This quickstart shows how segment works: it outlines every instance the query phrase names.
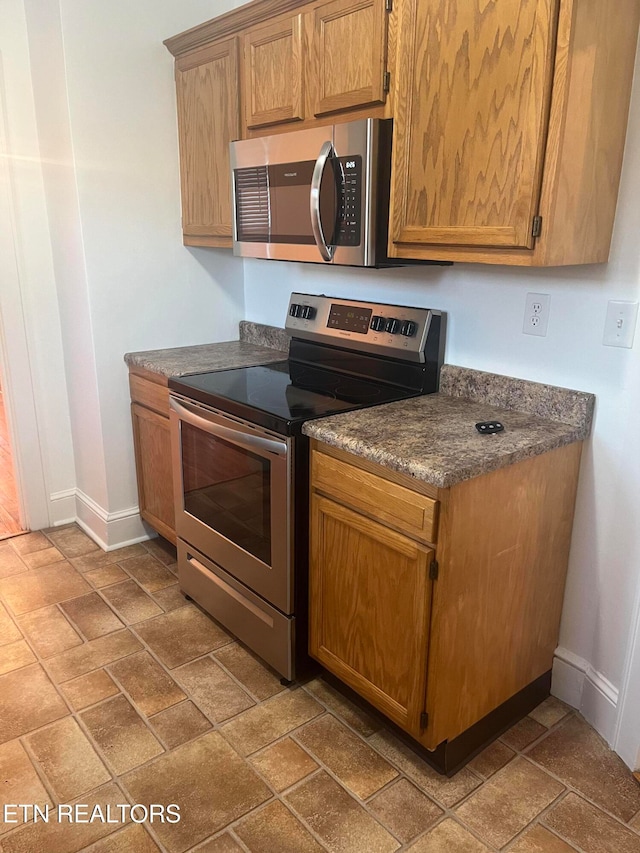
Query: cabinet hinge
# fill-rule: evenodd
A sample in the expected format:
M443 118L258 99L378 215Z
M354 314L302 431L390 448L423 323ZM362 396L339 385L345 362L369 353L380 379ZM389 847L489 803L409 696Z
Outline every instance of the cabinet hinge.
M426 729L428 725L429 716L427 712L422 712L420 716L420 728L422 729Z
M436 560L432 560L429 567L429 578L432 580L437 580L439 573L439 565Z
M391 73L389 71L385 71L383 77L383 92L389 92L390 88L391 77Z
M532 236L537 238L541 235L542 229L542 217L537 215L533 217L532 232Z
M388 13L392 12L393 8L393 0L385 0L385 9Z

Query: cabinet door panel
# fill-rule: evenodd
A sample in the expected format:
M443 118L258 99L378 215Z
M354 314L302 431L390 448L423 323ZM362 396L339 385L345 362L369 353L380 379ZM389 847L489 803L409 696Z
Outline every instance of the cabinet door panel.
M385 97L383 78L386 62L387 14L383 0L336 0L321 5L315 9L315 61L317 93L314 114L319 115L331 112L352 109L369 104L384 103Z
M524 248L533 247L532 224L538 206L548 118L557 18L558 0L429 0L425 2L409 0L401 27L395 134L392 240L397 243Z
M246 126L250 128L304 119L304 77L302 35L302 15L296 15L274 24L254 28L244 35L243 45L245 112L246 110Z
M229 143L240 136L239 117L237 39L232 38L181 58L176 61L176 77L184 235L198 237L227 238L220 245L231 245L232 228L230 178Z
M420 713L424 710L431 587L427 569L434 552L338 504L314 494L312 500L310 651L315 658L406 730L420 733Z
M155 530L175 544L176 540L174 504L171 463L171 449L169 419L139 405L134 403L131 407L140 514Z

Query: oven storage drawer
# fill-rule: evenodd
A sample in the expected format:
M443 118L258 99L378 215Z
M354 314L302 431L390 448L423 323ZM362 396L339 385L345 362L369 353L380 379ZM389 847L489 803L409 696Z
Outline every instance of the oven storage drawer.
M293 653L295 618L285 616L236 580L221 568L178 538L178 573L181 590L195 601L207 612L253 650L279 673L289 680L294 679Z
M383 523L422 542L432 544L437 541L438 501L383 478L375 474L314 449L312 453L312 480L314 489Z

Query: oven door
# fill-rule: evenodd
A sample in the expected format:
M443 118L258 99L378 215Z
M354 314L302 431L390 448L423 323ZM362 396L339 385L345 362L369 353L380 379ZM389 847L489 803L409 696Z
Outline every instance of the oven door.
M171 395L170 400L171 431L177 536L199 550L232 575L286 614L292 613L292 526L290 520L290 508L292 504L291 441L197 403Z

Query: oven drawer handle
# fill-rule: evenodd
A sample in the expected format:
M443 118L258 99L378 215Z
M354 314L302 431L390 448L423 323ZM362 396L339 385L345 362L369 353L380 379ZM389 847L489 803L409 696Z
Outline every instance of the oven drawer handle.
M236 601L271 628L273 627L273 619L267 614L262 611L247 598L220 578L214 573L210 571L197 560L189 554L188 559L191 564L224 592Z
M182 420L197 428L201 429L208 433L249 449L262 450L282 456L287 454L287 444L270 438L251 435L214 423L204 416L193 411L170 396L170 406Z

